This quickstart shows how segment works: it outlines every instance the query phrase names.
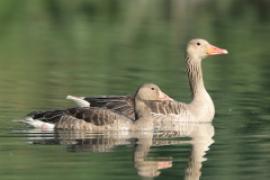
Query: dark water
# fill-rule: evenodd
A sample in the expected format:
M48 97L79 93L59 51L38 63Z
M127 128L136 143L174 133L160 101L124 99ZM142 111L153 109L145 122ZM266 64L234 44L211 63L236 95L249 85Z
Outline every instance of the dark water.
M270 79L270 56L269 52L270 12L270 1L258 0L199 0L195 1L159 0L139 1L123 0L99 1L95 0L61 1L38 1L30 0L26 1L4 0L0 2L0 121L0 179L115 179L143 179L153 177L160 179L228 179L232 180L251 179L270 179L270 114ZM166 92L175 99L188 102L190 98L184 63L185 42L194 37L203 37L218 46L228 49L230 53L226 56L210 58L203 63L205 83L215 103L216 115L213 124L207 124L183 126L180 132L167 132L156 134L141 134L129 135L118 133L100 135L71 132L43 133L26 128L13 121L20 118L30 111L73 106L64 99L67 94L82 95L127 94L134 91L142 82L155 82Z

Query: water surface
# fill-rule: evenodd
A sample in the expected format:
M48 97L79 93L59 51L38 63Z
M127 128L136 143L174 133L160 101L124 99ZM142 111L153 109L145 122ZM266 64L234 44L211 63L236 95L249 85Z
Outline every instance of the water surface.
M141 179L145 177L160 179L228 179L232 180L269 179L270 155L270 117L269 113L270 93L269 33L270 29L269 2L261 0L254 1L232 0L171 1L155 0L144 1L118 0L110 1L80 0L75 2L53 1L36 1L32 0L17 2L19 1L0 1L0 69L0 128L0 179L124 179ZM218 46L228 49L230 53L226 56L210 58L203 62L205 84L215 103L216 115L213 124L183 126L181 132L169 132L128 135L120 133L99 135L70 132L44 133L26 128L13 121L34 110L42 110L73 106L63 98L68 94L80 95L127 94L132 93L142 82L155 82L168 94L175 99L187 102L191 100L185 71L184 52L186 42L193 37L203 37Z

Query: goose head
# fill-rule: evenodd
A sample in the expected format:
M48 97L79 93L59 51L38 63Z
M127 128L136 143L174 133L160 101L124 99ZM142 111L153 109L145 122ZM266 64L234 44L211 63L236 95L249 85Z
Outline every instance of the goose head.
M146 104L147 101L153 101L157 100L162 101L173 101L173 99L171 98L163 92L160 89L157 85L149 83L150 84L144 84L136 91L135 98L135 113L136 119L143 117L148 117L146 116L150 115L150 109Z
M157 85L150 83L146 84L143 84L137 91L135 96L135 100L142 100L146 101L157 100L168 100L172 101L173 99L171 98L163 92L161 90Z
M187 55L192 58L199 60L201 60L209 56L215 55L228 54L228 51L225 49L220 48L215 46L211 44L207 41L203 39L193 39L188 43L187 48Z

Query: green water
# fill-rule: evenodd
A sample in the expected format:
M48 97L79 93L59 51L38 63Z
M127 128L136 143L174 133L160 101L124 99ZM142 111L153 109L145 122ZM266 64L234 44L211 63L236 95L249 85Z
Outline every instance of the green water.
M39 179L144 179L153 175L157 179L212 179L237 180L270 179L270 108L270 62L269 46L270 30L270 2L265 0L199 0L201 1L177 0L80 0L74 1L52 0L27 0L23 1L1 0L0 5L0 159L0 179L6 180ZM216 115L213 124L185 127L180 134L147 134L134 138L124 134L96 135L65 132L57 134L46 134L29 130L13 121L22 117L30 111L73 106L63 98L68 94L79 95L130 94L143 82L155 82L168 94L175 99L188 102L190 98L184 63L184 52L186 41L195 37L208 39L211 43L229 50L229 55L209 58L203 63L205 84L215 103Z

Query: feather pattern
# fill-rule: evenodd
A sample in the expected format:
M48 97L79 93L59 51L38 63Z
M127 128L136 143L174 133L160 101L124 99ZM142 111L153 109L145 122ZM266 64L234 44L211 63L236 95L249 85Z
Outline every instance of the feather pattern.
M110 109L131 119L135 120L135 116L134 112L135 110L134 105L135 107L134 98L135 97L129 96L100 96L96 97L88 97L84 98L85 101L90 102L91 106L94 107L100 107L108 109Z

